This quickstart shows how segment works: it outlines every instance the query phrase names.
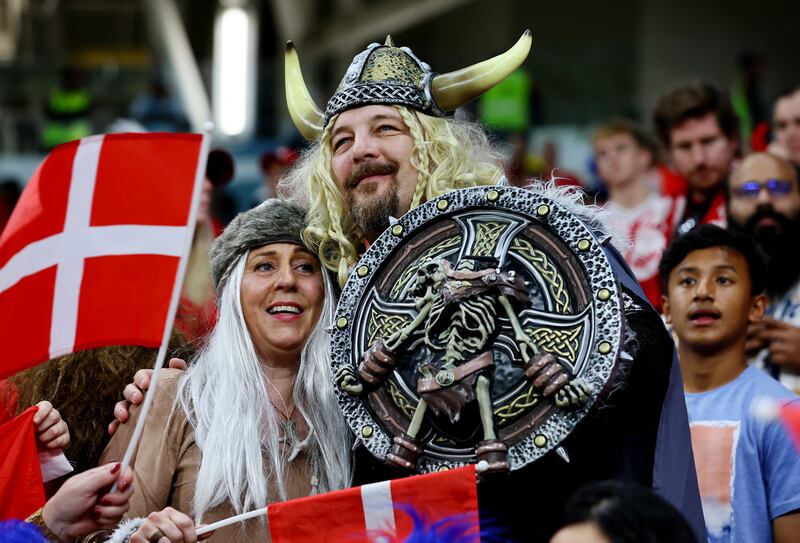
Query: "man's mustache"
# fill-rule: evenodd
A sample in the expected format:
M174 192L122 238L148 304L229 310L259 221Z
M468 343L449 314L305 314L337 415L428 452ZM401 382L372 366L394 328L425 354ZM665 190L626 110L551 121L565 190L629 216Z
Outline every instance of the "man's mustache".
M363 179L371 176L380 175L392 175L397 172L398 168L396 164L389 162L382 163L380 162L364 162L357 166L346 180L345 186L348 188L354 188Z

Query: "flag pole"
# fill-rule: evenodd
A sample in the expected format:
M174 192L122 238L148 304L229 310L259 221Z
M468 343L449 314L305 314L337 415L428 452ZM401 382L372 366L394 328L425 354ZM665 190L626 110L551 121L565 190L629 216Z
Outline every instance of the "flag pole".
M188 222L182 255L179 262L161 344L154 365L150 385L145 395L140 414L132 437L125 452L121 465L121 473L125 472L138 445L143 429L158 383L160 370L163 365L166 355L177 309L195 229L200 197L205 177L205 173L213 123L208 122L204 127L198 160ZM115 491L117 487L116 481L112 487L111 492Z
M196 530L196 535L200 536L226 526L250 519L265 515L267 514L268 506L260 509L255 510L224 519L211 524L199 527Z
M239 522L262 516L267 514L268 507L263 508L244 513L224 519L208 525L200 526L196 528L196 535L200 536L226 526ZM483 460L478 462L475 466L476 473L482 473L486 471L489 466L487 461Z

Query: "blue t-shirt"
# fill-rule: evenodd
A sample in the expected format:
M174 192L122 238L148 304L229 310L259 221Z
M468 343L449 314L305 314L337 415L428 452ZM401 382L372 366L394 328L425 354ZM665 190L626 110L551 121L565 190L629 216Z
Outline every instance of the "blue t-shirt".
M693 449L709 542L772 542L772 520L800 508L800 455L783 425L779 421L765 422L754 418L750 408L754 400L765 397L781 401L797 399L795 395L779 383L756 368L748 367L733 381L709 392L685 394L691 429Z

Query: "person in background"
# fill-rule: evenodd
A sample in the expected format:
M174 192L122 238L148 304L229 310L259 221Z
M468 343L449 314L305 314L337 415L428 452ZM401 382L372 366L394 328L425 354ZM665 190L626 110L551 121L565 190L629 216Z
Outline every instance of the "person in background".
M600 481L587 484L572 495L564 506L564 526L551 538L550 543L698 543L686 520L671 504L650 490L639 485L617 481Z
M763 255L751 237L710 225L701 225L673 242L664 254L660 265L664 287L663 311L678 338L678 349L691 432L693 449L709 542L796 542L800 529L800 457L791 437L779 421L762 421L753 416L753 404L763 396L779 402L795 401L798 397L760 370L748 365L745 348L747 327L762 318L766 304L764 294L766 271Z
M768 150L773 153L789 160L800 174L800 86L782 94L776 99L773 110L773 117L772 121L775 140Z
M770 259L766 287L768 316L748 328L747 353L757 365L766 369L794 392L800 393L800 255L793 248L800 236L800 189L796 170L790 163L774 155L755 152L744 159L731 176L727 197L729 228L752 236L764 250Z
M6 404L6 418L20 413L30 406L51 402L58 406L64 420L73 421L70 435L62 446L67 457L78 472L97 466L101 454L107 443L106 427L108 414L118 398L118 391L131 380L136 370L153 367L157 349L134 346L109 346L81 351L56 358L17 374L3 382L2 388L6 394L0 394L0 403ZM170 340L170 351L172 355L187 358L192 352L182 335L175 333Z
M40 136L40 145L43 150L49 150L60 144L70 141L83 138L94 133L90 115L93 107L93 98L87 84L87 74L81 69L69 66L63 68L60 73L59 83L52 88L45 105L45 119Z
M697 225L709 223L725 226L725 185L739 148L738 120L727 97L723 93L706 83L697 83L675 89L662 96L658 101L654 113L654 122L659 138L668 149L673 167L685 180L686 208L678 225L678 233L684 234Z
M615 212L608 217L611 226L629 241L630 245L623 254L651 304L659 311L661 303L660 281L658 275L658 263L673 234L674 228L683 211L685 200L682 194L670 194L675 191L668 172L663 172L657 165L657 146L638 124L626 119L612 119L600 125L593 131L592 140L598 172L608 191L607 209Z
M195 343L209 333L216 321L216 299L211 278L211 271L208 259L208 251L214 240L221 234L224 224L215 211L215 203L220 201L224 188L234 176L235 166L232 155L224 149L214 149L209 152L206 169L206 174L200 198L194 235L175 321L175 326L188 341Z
M256 192L256 200L254 205L268 198L273 198L278 196L278 185L280 180L288 169L296 162L299 157L299 153L294 149L284 146L279 146L272 150L266 152L261 156L260 163L263 176L263 183Z

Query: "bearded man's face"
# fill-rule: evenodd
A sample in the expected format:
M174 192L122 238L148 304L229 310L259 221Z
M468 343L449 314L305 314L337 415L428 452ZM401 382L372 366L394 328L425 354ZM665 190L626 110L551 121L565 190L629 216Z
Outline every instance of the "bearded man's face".
M372 105L345 111L339 115L333 127L331 140L332 168L337 185L347 205L353 221L368 238L373 239L389 226L389 217L399 217L410 209L418 177L417 171L411 164L414 143L408 128L397 110L390 106Z
M792 286L800 276L800 256L793 249L800 234L800 193L794 169L786 162L764 153L756 153L745 158L730 178L728 193L728 220L731 228L747 234L755 238L770 257L768 291L772 294L782 293Z
M800 215L800 192L794 170L788 163L763 153L749 155L735 170L729 181L728 204L728 216L731 223L739 229L749 234L761 243L764 249L771 253L779 248L775 245L783 241Z

